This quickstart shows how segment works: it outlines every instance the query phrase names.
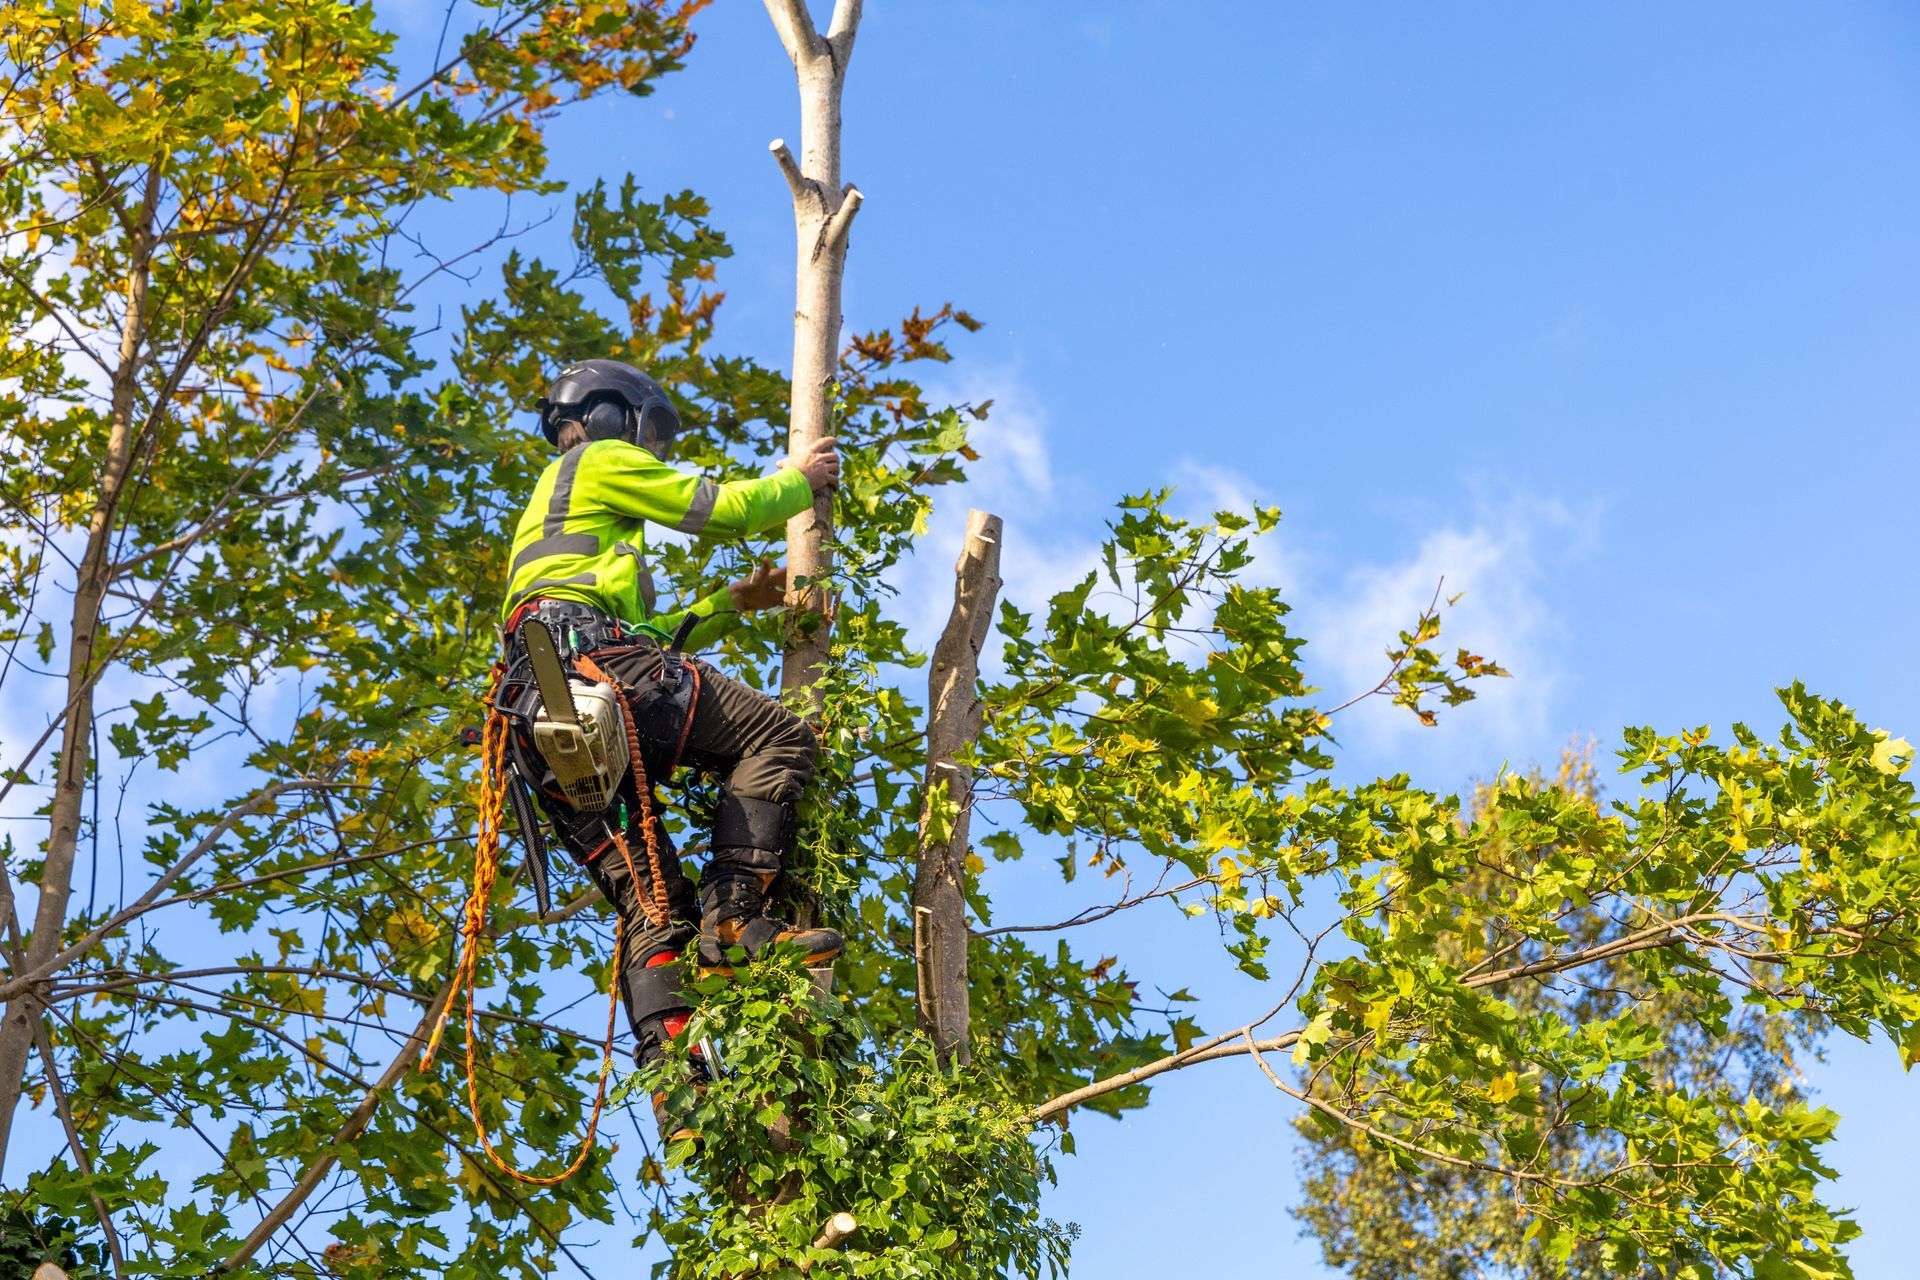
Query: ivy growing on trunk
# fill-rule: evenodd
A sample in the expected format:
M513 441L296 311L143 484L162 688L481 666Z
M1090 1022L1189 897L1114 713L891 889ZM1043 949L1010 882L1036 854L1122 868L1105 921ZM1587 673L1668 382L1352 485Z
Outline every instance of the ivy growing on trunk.
M1491 658L1445 647L1439 597L1382 642L1381 682L1346 699L1307 687L1284 596L1253 572L1277 510L1188 514L1164 491L1121 500L1086 577L1051 599L1000 602L974 739L948 759L966 786L928 788L926 675L895 608L904 563L971 459L983 406L931 404L912 374L977 321L949 305L827 340L794 375L713 349L727 243L696 193L621 182L563 194L545 170L544 130L601 93L643 93L690 54L697 3L490 3L411 81L367 3L7 3L0 83L0 612L9 723L0 795L39 812L0 848L0 1147L13 1211L76 1224L113 1274L531 1277L583 1266L575 1245L623 1215L673 1246L673 1275L1040 1275L1064 1266L1073 1234L1038 1211L1080 1113L1142 1107L1168 1071L1257 1071L1276 1088L1274 1126L1301 1115L1381 1174L1502 1188L1539 1266L1764 1278L1842 1276L1849 1222L1820 1198L1831 1112L1675 1062L1807 1020L1920 1053L1920 856L1909 745L1827 698L1787 687L1779 731L1627 730L1619 800L1518 773L1465 802L1398 776L1339 786L1330 777L1346 708L1379 696L1428 721L1505 674ZM457 1043L420 1073L419 1048L446 1003L474 826L475 757L463 742L493 661L509 521L545 459L526 408L553 366L592 354L645 364L684 407L683 463L724 479L783 456L794 421L838 434L848 463L830 512L816 512L792 609L732 638L715 659L816 714L826 763L806 807L796 889L852 936L831 999L779 964L705 994L704 1013L739 1069L698 1100L702 1145L654 1152L642 1118L558 1189L526 1191L476 1155ZM584 888L547 917L503 877L481 980L480 1117L523 1166L564 1168L595 1085L610 915ZM1220 1013L1144 998L1159 959L1079 954L1073 929L1124 910L1161 912L1169 941L1216 947L1273 990L1262 1008ZM964 1052L930 1043L914 882L927 849L954 844L966 914ZM506 195L572 209L572 252L553 262L501 235L424 239L429 206ZM1032 853L1102 877L1088 907L1064 921L1030 920L991 900L992 865ZM839 182L834 164L784 160L798 225L843 238L857 200ZM842 77L860 6L807 37L804 6L774 0L797 70ZM657 569L690 597L777 544L671 547ZM1596 1004L1542 996L1543 983L1605 982L1633 998ZM421 304L478 264L455 317ZM1019 513L1006 513L1004 556L1026 556Z

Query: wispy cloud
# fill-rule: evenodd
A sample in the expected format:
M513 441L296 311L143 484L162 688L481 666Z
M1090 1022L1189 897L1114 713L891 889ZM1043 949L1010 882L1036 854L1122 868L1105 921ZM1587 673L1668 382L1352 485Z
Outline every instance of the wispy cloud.
M1050 445L1050 422L1045 408L1016 370L977 370L956 381L928 386L929 403L993 403L987 420L972 424L971 432L979 460L968 464L968 482L936 492L934 517L902 574L902 611L916 643L929 648L945 623L952 605L953 566L963 542L969 509L980 509L1001 516L1006 525L1002 599L1038 611L1052 595L1078 581L1097 564L1099 526L1076 519L1080 513L1059 510L1066 497L1058 492ZM990 643L988 657L996 655L999 647Z
M1476 511L1472 518L1428 530L1405 554L1382 563L1360 564L1305 589L1300 602L1303 630L1311 639L1305 658L1309 676L1339 701L1376 683L1389 667L1385 651L1435 595L1459 600L1443 614L1442 652L1463 647L1496 660L1514 676L1478 682L1475 703L1443 712L1439 726L1429 729L1385 699L1370 699L1345 712L1335 731L1351 744L1369 751L1456 762L1462 753L1538 753L1555 732L1555 704L1563 673L1555 653L1562 625L1543 596L1545 564L1565 550L1577 526L1573 513L1557 501L1515 500Z
M1343 711L1335 727L1348 761L1365 769L1493 770L1501 761L1549 755L1559 739L1564 625L1550 602L1550 574L1582 552L1597 514L1551 499L1514 496L1485 485L1469 509L1412 534L1399 551L1356 561L1340 554L1338 529L1304 529L1288 523L1258 541L1248 580L1279 588L1294 609L1294 630L1309 641L1302 655L1307 676L1330 706L1376 684L1389 668L1386 653L1444 583L1443 596L1459 601L1443 615L1443 652L1462 647L1500 662L1514 676L1479 682L1474 703L1442 711L1439 726L1429 728L1380 697ZM938 494L935 517L902 576L902 611L918 644L930 647L951 610L952 572L970 506L992 511L1007 520L1003 597L1033 611L1095 567L1110 495L1084 495L1054 469L1049 414L1017 369L977 371L929 392L953 401L994 401L993 413L974 432L981 460L969 466L969 483ZM1191 520L1277 501L1240 472L1187 458L1174 466L1175 511Z
M1477 498L1470 512L1429 526L1396 555L1357 562L1341 559L1328 531L1303 531L1287 523L1258 542L1251 579L1280 589L1294 611L1295 632L1309 641L1301 657L1309 680L1332 706L1376 684L1391 666L1385 653L1436 595L1459 600L1443 613L1442 653L1463 647L1499 662L1513 677L1480 681L1474 703L1442 711L1439 725L1429 728L1384 698L1369 699L1341 713L1334 729L1345 747L1369 767L1495 768L1504 757L1529 758L1549 752L1561 728L1556 719L1564 672L1558 657L1564 627L1548 601L1548 572L1583 549L1596 514L1573 510L1560 501L1509 496ZM1275 500L1254 490L1242 474L1188 461L1179 468L1179 510L1190 518Z

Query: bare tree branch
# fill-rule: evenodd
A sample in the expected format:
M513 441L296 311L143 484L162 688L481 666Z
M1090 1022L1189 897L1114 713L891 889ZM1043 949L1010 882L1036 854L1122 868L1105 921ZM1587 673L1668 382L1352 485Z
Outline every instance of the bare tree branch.
M955 569L954 601L950 617L936 645L929 668L928 749L913 900L920 944L921 1021L942 1060L956 1056L963 1065L971 1061L969 1041L970 1005L965 884L973 794L971 768L961 762L979 737L984 709L979 693L979 656L992 624L993 608L999 594L1002 520L988 512L970 511L965 539Z
M1181 1051L1049 1099L1029 1112L1027 1119L1036 1125L1085 1102L1131 1086L1164 1073L1200 1063L1244 1054L1291 1048L1302 1032L1298 1030L1255 1042L1251 1037L1252 1024ZM1569 954L1465 979L1461 985L1470 989L1482 989L1544 973L1561 972L1638 951L1684 944L1676 931L1696 918L1684 917L1625 937Z
M769 149L788 184L796 208L808 199L818 199L818 192L802 173L791 151L783 139L776 138L769 145Z
M792 193L796 239L796 279L788 445L796 455L833 432L828 399L838 368L847 230L860 194L841 180L841 106L845 77L862 6L855 0L840 0L835 10L832 40L821 38L803 0L765 0L767 10L793 63L801 115L800 154L796 165L783 146L773 148ZM806 690L816 712L821 704L813 686L828 660L831 627L826 588L834 567L832 490L816 492L812 506L787 521L788 611L781 679L782 691Z
M152 883L141 897L85 936L25 972L16 972L0 985L0 999L12 1000L81 956L108 935L152 906L171 884L175 882L219 842L238 823L288 792L344 787L349 783L312 779L298 779L272 783L226 813L207 834Z
M815 256L832 249L844 248L853 217L858 211L864 198L861 192L850 183L843 188L841 203L828 220L823 231L821 243L816 247Z
M825 45L816 28L804 0L765 0L766 8L785 50L796 65L818 58L825 52Z
M319 1186L338 1161L339 1152L363 1133L378 1109L382 1095L406 1074L440 1013L454 994L455 981L450 974L433 1001L428 1005L416 1027L376 1081L369 1088L336 1135L332 1144L312 1161L290 1191L262 1219L235 1250L219 1266L220 1273L231 1272L245 1265L291 1218L296 1211Z
M1003 926L973 931L972 936L977 939L1006 934L1059 931L1095 922L1149 901L1174 896L1213 881L1215 877L1207 876L1194 878L1172 887L1157 886L1146 892L1099 906L1086 908L1065 920L1049 924Z
M862 15L863 0L836 0L826 38L834 47L837 58L844 63L851 50Z

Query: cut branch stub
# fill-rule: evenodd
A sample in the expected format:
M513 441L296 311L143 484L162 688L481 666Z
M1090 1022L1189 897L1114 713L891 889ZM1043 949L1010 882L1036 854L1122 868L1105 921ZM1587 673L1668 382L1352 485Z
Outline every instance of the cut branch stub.
M970 1016L967 958L969 936L965 898L970 819L972 770L957 759L978 739L984 709L978 693L979 655L984 645L1001 585L1000 564L1003 524L998 516L971 510L965 541L957 564L953 611L934 650L929 681L928 762L921 816L921 840L913 894L921 1024L932 1037L943 1061L956 1055L963 1064L971 1061L968 1039Z
M801 172L798 163L784 140L776 138L769 145L769 149L787 182L796 208L806 200L818 198L817 190Z
M858 1222L854 1215L843 1211L835 1214L830 1218L812 1244L812 1249L824 1251L839 1248L858 1228ZM809 1259L800 1264L799 1271L810 1272L816 1263Z

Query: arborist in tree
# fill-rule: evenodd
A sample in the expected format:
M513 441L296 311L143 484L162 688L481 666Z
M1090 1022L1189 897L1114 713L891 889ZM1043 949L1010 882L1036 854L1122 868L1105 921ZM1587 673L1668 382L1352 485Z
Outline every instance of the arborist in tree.
M537 892L545 898L544 845L526 800L535 795L562 843L584 865L620 917L621 994L637 1040L636 1062L652 1063L688 1020L678 958L697 930L700 968L730 974L734 958L791 944L815 967L841 953L842 936L826 928L798 928L769 914L769 892L793 844L795 806L816 768L817 741L811 728L777 701L680 652L718 639L739 624L739 615L780 603L786 569L767 566L678 612L659 614L644 541L648 522L698 537L743 538L777 528L838 480L840 464L832 439L820 440L759 479L718 483L668 465L680 419L664 389L639 369L618 361L593 358L564 368L538 404L540 430L561 454L543 473L516 528L503 618L504 662L494 699L511 721L509 798L529 847ZM717 779L721 787L697 899L663 827L652 788L683 764Z

